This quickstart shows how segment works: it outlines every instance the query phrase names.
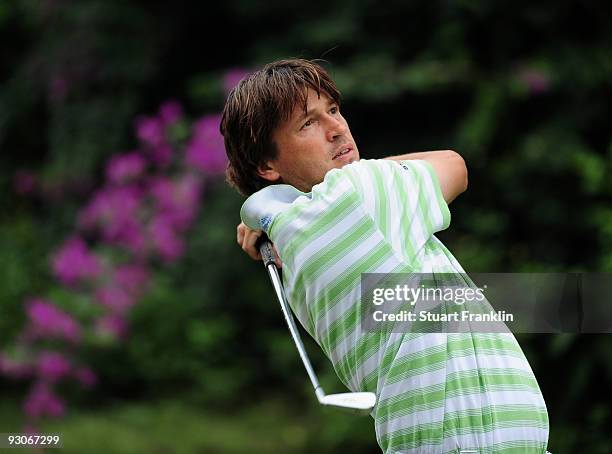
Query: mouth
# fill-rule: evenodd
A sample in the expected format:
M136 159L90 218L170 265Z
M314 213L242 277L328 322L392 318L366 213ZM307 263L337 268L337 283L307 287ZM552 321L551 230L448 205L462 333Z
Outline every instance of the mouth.
M345 155L350 153L353 149L351 146L344 145L346 146L342 146L335 154L332 159L333 160L334 160Z

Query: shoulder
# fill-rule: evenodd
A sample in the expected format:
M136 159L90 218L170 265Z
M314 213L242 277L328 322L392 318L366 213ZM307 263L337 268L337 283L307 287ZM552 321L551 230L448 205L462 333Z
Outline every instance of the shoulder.
M361 159L345 166L340 169L335 169L329 172L327 176L332 175L336 172L340 175L345 175L352 179L358 178L361 179L370 179L379 177L383 177L390 174L395 169L400 168L398 163L394 161L381 159Z
M361 192L365 190L370 191L383 190L395 180L402 177L405 172L402 163L396 161L384 159L363 159L347 165L342 168L334 171L345 176L351 181L353 186L357 191Z

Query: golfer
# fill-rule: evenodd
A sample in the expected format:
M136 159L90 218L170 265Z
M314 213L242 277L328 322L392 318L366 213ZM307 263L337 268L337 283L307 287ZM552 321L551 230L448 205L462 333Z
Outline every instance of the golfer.
M250 210L249 218L259 219L259 226L238 225L237 243L254 259L261 259L254 243L264 230L277 250L288 300L297 318L330 359L341 381L352 391L376 392L377 404L372 412L377 440L384 453L546 453L549 429L547 410L538 383L515 337L510 333L424 333L390 330L362 331L360 281L362 273L464 273L463 268L434 234L450 226L449 204L467 188L467 171L463 158L453 150L414 153L377 160L363 160L340 108L340 93L330 76L316 62L293 59L273 62L242 80L228 96L220 126L229 160L227 179L241 193L250 197L242 208Z

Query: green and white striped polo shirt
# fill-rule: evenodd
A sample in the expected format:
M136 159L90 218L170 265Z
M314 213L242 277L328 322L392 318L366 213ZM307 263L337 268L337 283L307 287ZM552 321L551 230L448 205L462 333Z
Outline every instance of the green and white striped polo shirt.
M462 333L366 332L360 326L361 303L360 286L362 273L466 273L451 253L433 234L450 226L450 213L431 165L425 161L361 160L327 173L323 181L306 194L288 185L269 186L250 197L241 210L242 220L252 228L263 229L274 243L283 263L283 280L290 305L301 323L330 359L340 379L350 390L375 392L379 400L373 412L377 439L384 453L458 453L462 451L484 453L545 453L548 439L548 414L538 383L518 343L511 333Z

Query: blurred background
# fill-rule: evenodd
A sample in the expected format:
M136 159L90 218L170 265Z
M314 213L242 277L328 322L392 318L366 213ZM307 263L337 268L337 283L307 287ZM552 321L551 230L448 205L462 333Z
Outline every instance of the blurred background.
M223 182L225 157L218 131L219 117L227 91L248 72L272 60L287 57L323 58L343 94L343 110L364 158L373 158L412 151L455 149L467 160L471 187L451 205L452 227L438 235L469 272L612 271L612 49L609 5L594 1L515 2L503 1L315 1L307 2L228 0L223 2L108 0L0 0L0 432L38 431L62 433L65 452L170 453L289 453L378 453L372 421L319 409L261 265L247 258L234 242L242 198ZM518 335L547 401L551 426L549 450L555 453L612 453L610 390L612 383L612 337L608 335ZM330 365L310 338L306 345L326 391L343 391Z

